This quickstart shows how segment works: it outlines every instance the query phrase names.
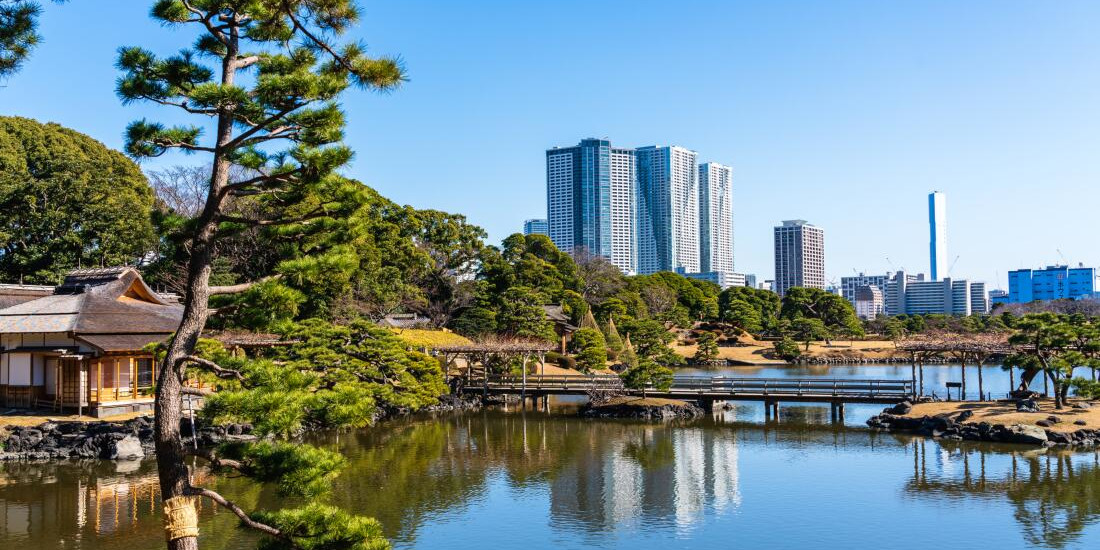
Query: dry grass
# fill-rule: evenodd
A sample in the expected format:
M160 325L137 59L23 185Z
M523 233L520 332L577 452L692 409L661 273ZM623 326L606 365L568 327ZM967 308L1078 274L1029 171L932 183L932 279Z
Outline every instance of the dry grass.
M89 416L80 416L73 414L42 414L41 410L0 415L0 427L35 426L50 421L66 421L99 422L103 421L118 422L129 420L141 416L149 415L149 412L133 412L101 418L97 418Z
M613 406L660 407L668 405L677 406L686 406L686 401L672 399L629 396L618 396L596 406L602 407Z
M811 343L809 351L805 351L805 345L799 344L805 354L820 357L842 357L876 359L886 359L895 355L896 351L893 341L861 341L833 340L831 346L821 342ZM786 364L782 360L765 357L765 353L770 354L773 349L773 343L769 341L759 341L746 334L739 338L741 346L719 346L719 359L732 360L739 363L757 365L767 365ZM689 358L694 355L697 346L673 344L673 349L682 356Z
M449 331L421 329L405 329L391 328L390 330L401 340L411 347L418 348L433 348L471 345L474 343L467 338Z
M1047 429L1062 432L1071 432L1081 429L1100 429L1100 403L1092 403L1093 408L1086 410L1073 409L1068 407L1061 410L1056 410L1052 399L1037 400L1041 410L1039 413L1017 413L1014 402L940 402L916 404L907 416L914 417L932 416L945 413L960 413L966 410L973 411L974 415L966 423L988 422L992 424L1013 425L1013 424L1034 425L1036 421L1043 420L1052 415L1060 417L1062 421ZM1085 420L1087 424L1083 426L1073 424L1077 420Z

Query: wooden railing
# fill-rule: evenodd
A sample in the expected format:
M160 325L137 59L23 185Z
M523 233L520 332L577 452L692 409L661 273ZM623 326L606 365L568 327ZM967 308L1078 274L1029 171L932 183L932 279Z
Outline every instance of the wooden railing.
M872 399L907 398L913 394L913 384L910 380L793 378L789 379L716 377L704 376L674 376L672 385L668 390L659 393L673 395L740 396L777 397L819 397L839 399ZM529 391L546 393L595 390L618 390L625 389L620 377L609 375L577 376L573 375L530 375L526 377L511 375L490 375L487 380L483 378L470 380L467 388L471 390L482 388L498 392L516 392Z

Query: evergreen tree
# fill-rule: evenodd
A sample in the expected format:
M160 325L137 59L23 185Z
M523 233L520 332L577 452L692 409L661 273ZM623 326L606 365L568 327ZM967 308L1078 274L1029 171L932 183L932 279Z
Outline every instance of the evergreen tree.
M629 369L623 373L623 382L626 387L643 391L643 397L647 397L647 391L652 388L658 391L666 391L671 387L673 379L673 371L667 367L661 365L650 359L644 357L639 359L638 365Z
M697 339L697 349L693 358L697 363L708 363L714 360L718 357L719 352L717 335L713 332L709 331L704 331Z
M210 296L246 291L262 281L255 280L225 287L210 286L210 275L219 238L254 227L275 227L287 238L343 218L358 205L345 194L347 181L333 174L353 156L341 143L345 118L337 102L341 93L352 85L375 89L392 89L404 79L403 69L395 59L368 57L358 44L339 45L334 40L358 20L358 9L351 0L254 0L242 3L217 0L156 0L151 16L169 26L186 26L196 29L198 38L191 47L164 59L140 47L121 48L117 64L122 72L117 91L124 103L145 101L174 108L212 126L208 135L201 126L169 126L144 120L132 123L126 130L126 151L134 157L155 157L174 149L207 156L212 167L202 212L183 229L188 250L183 319L166 352L157 382L155 441L162 496L167 502L182 503L195 494L218 499L192 486L179 433L180 399L184 369L191 365L218 372L218 366L199 360L194 351L208 316ZM277 525L266 525L234 506L227 506L247 524L272 536L276 546L291 546L294 535L326 530L329 547L377 547L368 529L343 534L349 525L364 525L310 505L298 511L281 512L263 517ZM355 261L353 249L335 247L321 250L302 249L302 254L269 275L301 281L311 277L350 277ZM169 550L197 549L197 538L191 530L177 532L168 543ZM257 216L233 214L227 206L235 200L255 201ZM252 176L239 181L229 181L233 166L244 167Z
M575 355L578 367L585 373L605 368L607 360L606 344L602 335L598 329L590 328L579 328L573 335L571 344Z
M58 284L67 271L77 268L134 265L156 246L153 222L153 192L137 165L123 155L82 134L55 124L45 124L19 117L0 117L0 282Z
M0 78L5 77L19 70L22 63L36 46L40 40L37 30L38 18L41 11L40 5L36 2L25 0L0 0ZM54 0L59 3L64 0Z

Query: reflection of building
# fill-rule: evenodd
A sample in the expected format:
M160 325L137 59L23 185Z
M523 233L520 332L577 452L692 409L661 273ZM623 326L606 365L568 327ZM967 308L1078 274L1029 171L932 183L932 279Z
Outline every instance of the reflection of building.
M102 547L120 548L138 541L163 541L158 477L154 461L96 462L93 472L69 463L28 465L28 469L22 472L17 464L6 465L0 476L0 541L24 541L23 548L58 548L60 540L79 540L81 536L93 536L103 541ZM213 505L200 499L196 503L202 515L213 513ZM200 471L194 483L201 483L206 475Z
M737 442L735 435L714 430L648 426L636 429L616 431L613 438L603 433L594 433L580 452L551 482L551 513L566 524L581 523L600 533L642 517L674 521L678 529L686 529L701 521L708 508L720 512L734 510L740 503Z

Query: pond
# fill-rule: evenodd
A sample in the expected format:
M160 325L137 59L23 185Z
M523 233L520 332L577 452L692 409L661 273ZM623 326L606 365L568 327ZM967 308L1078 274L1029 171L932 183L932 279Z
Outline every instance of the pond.
M667 424L578 419L560 405L549 413L488 411L435 417L419 416L385 422L368 430L318 436L314 442L347 454L349 464L330 499L341 507L378 518L397 548L653 549L688 548L919 548L935 545L1005 548L1086 548L1100 542L1100 455L970 443L940 443L920 438L873 433L857 427L829 424L827 406L785 406L778 422L762 423L762 406L748 403L698 421ZM154 461L0 465L0 548L163 549ZM252 549L255 537L237 528L234 516L204 506L202 548ZM276 507L283 503L272 490L221 478L200 480L247 506Z

